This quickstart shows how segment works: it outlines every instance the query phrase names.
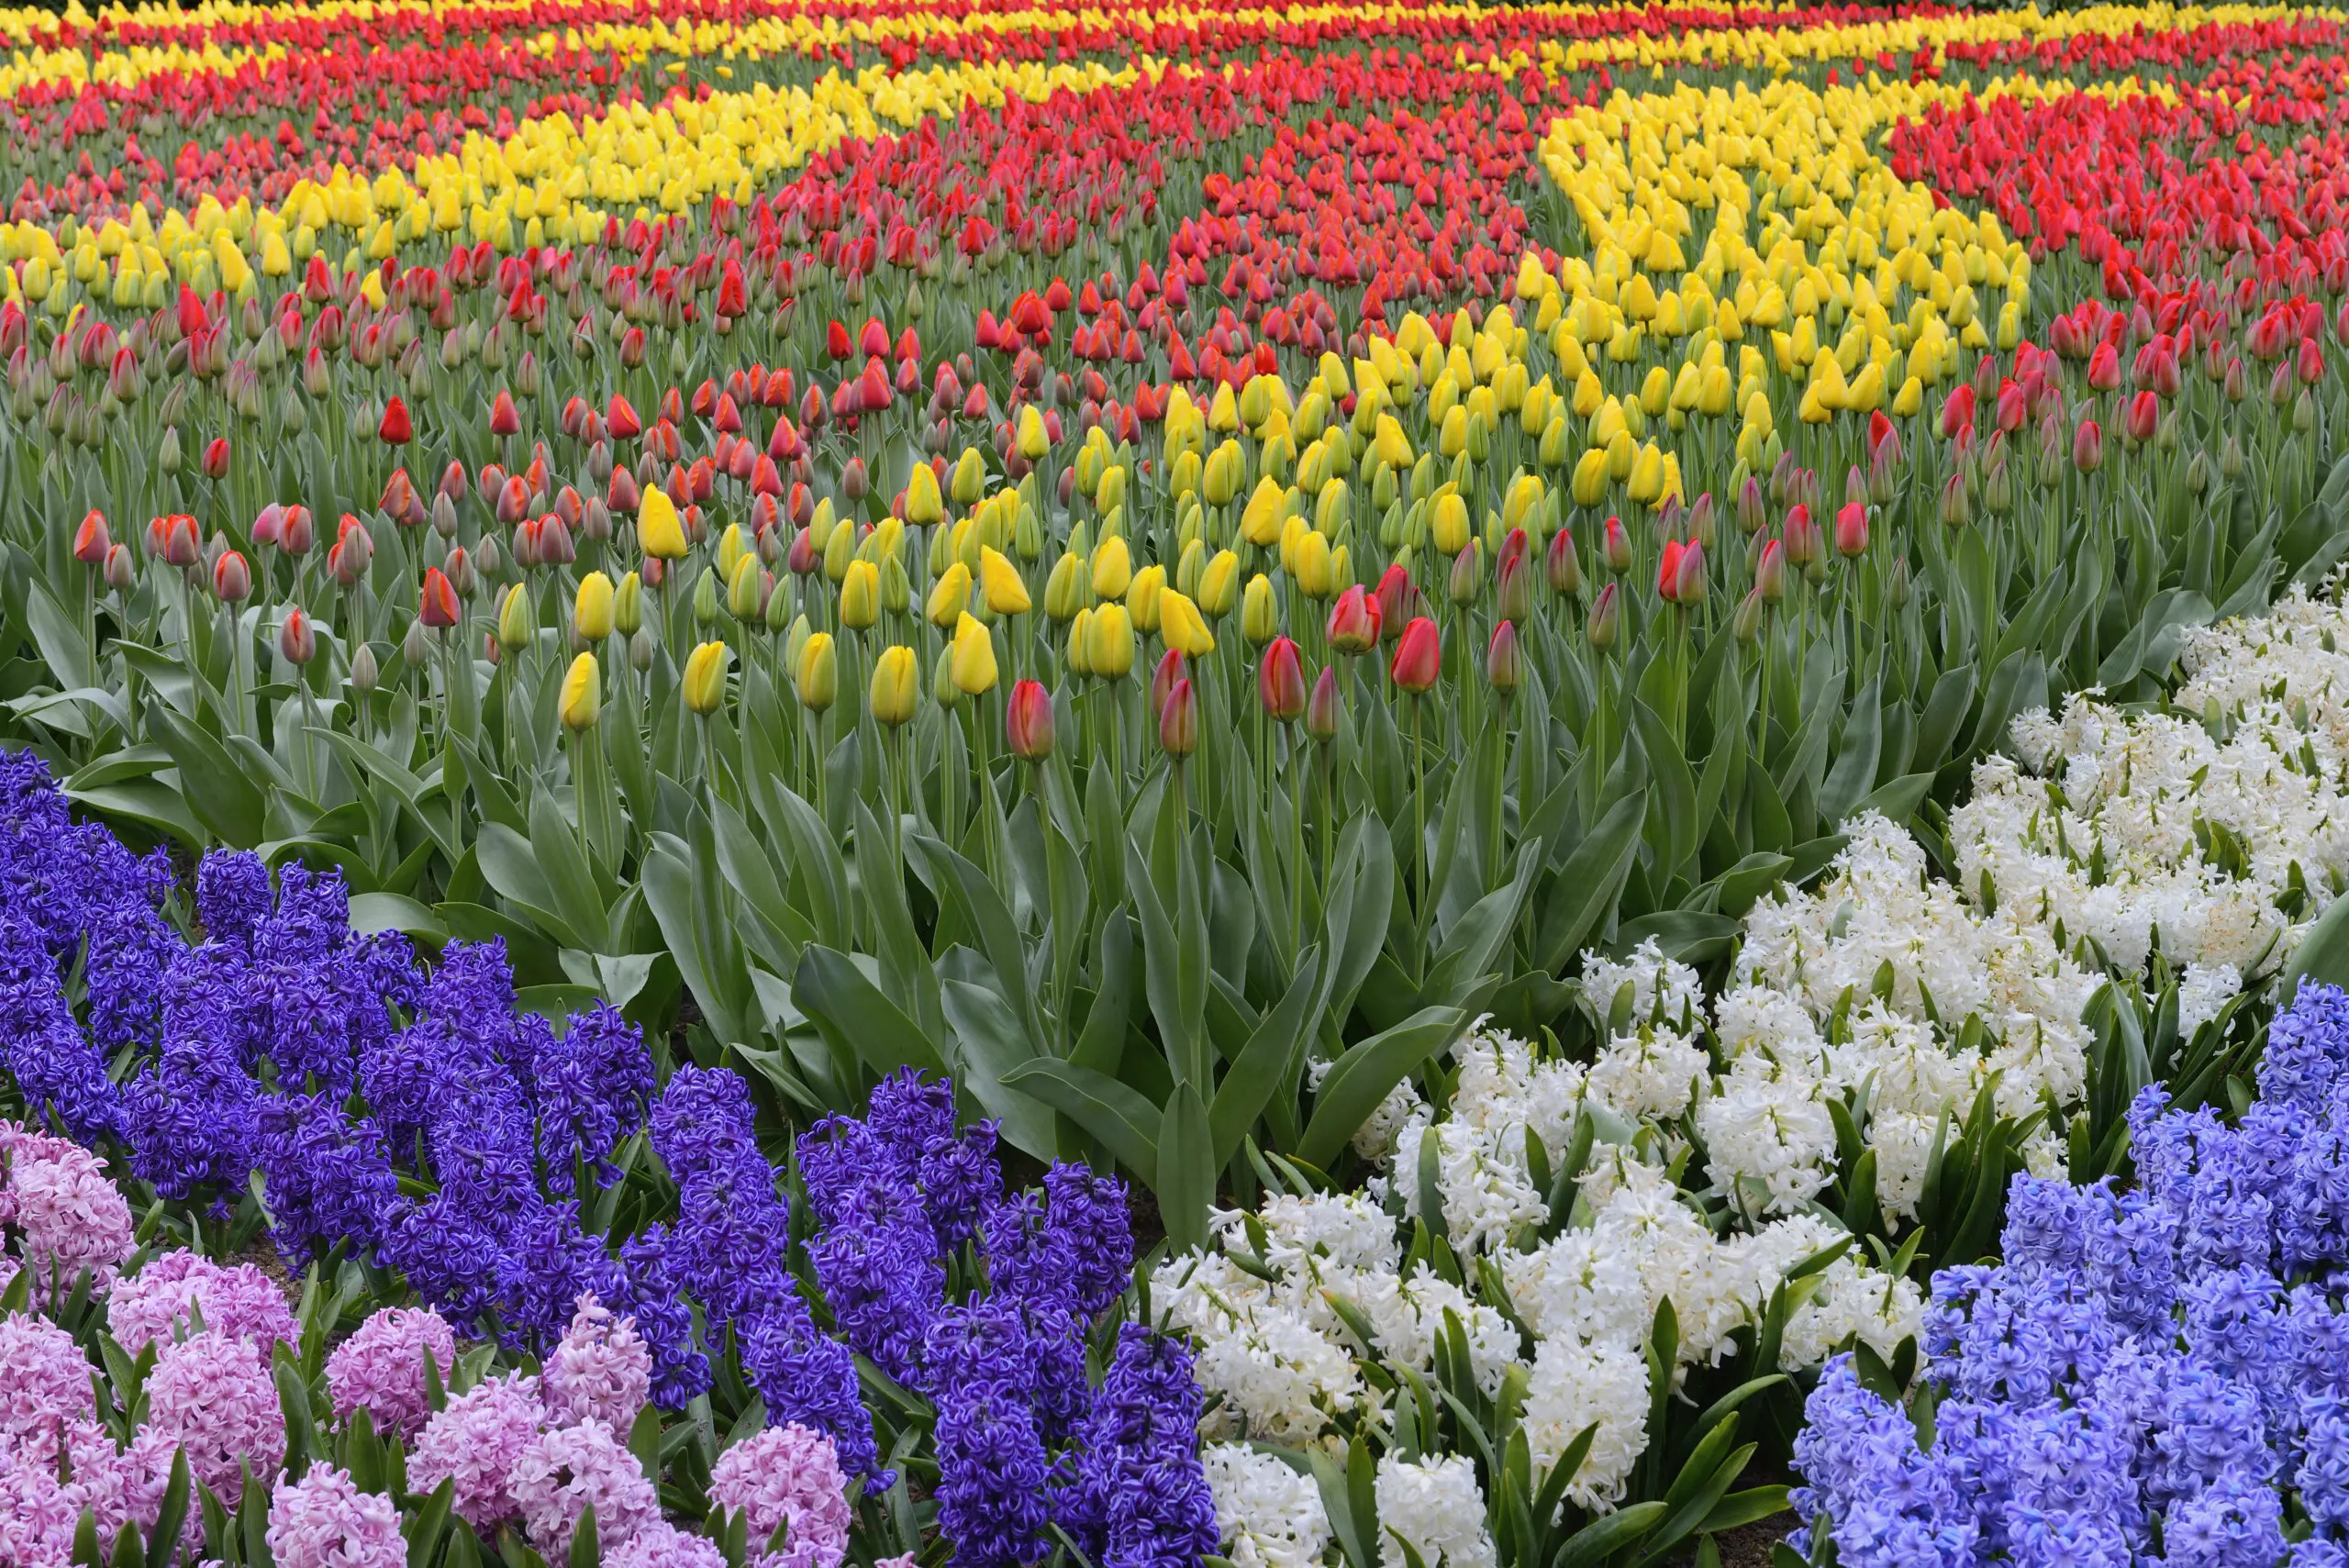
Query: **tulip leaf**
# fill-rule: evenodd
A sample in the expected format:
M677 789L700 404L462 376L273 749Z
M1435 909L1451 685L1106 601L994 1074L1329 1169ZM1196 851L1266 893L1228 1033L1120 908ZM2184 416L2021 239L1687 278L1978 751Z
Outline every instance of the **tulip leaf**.
M778 972L795 973L807 924L790 906L782 885L772 843L763 842L731 804L713 795L708 803L716 819L713 836L720 872L742 903L740 930L744 941Z
M1536 963L1544 972L1556 974L1594 933L1601 929L1620 892L1639 847L1641 828L1646 814L1646 792L1641 789L1619 800L1583 840L1553 881L1538 927Z
M1365 981L1382 955L1396 896L1397 879L1390 839L1365 815L1347 823L1325 875L1325 947L1331 953L1332 973L1323 1017L1328 1025L1342 1028Z
M1064 1114L1105 1147L1126 1171L1146 1181L1155 1182L1159 1168L1158 1140L1161 1112L1138 1092L1116 1077L1059 1058L1038 1056L1002 1075L1002 1084Z
M1170 1247L1179 1253L1202 1248L1208 1240L1208 1219L1215 1196L1215 1180L1219 1165L1214 1161L1208 1115L1197 1085L1188 1082L1176 1084L1163 1111L1158 1140L1154 1188Z
M910 1005L915 1026L932 1042L942 1041L947 1034L935 969L914 927L905 886L905 865L894 838L883 829L865 799L859 797L853 806L858 879L870 913L883 980L890 994Z
M1309 946L1300 955L1289 986L1279 1002L1263 1016L1218 1086L1209 1118L1216 1170L1230 1164L1248 1130L1286 1077L1298 1040L1313 1032L1308 1012L1319 996L1321 977L1320 949Z
M89 639L75 616L66 610L37 577L25 580L24 612L28 628L57 686L70 690L100 687L102 681Z
M2302 938L2277 989L2278 1010L2289 1006L2301 983L2309 981L2349 988L2349 897L2336 897L2328 905Z
M1104 922L1097 940L1096 963L1098 986L1068 1060L1095 1073L1115 1073L1123 1054L1132 1008L1132 921L1122 910L1116 910Z
M1185 923L1179 932L1162 901L1152 870L1139 845L1130 844L1128 851L1128 884L1141 925L1145 967L1145 990L1170 1067L1179 1081L1200 1072L1208 1050L1205 1020L1208 970L1203 917L1197 912L1195 891L1187 911L1179 903L1174 916ZM1177 851L1174 875L1188 886L1187 853Z
M592 933L579 930L559 909L557 896L528 839L501 822L484 822L475 845L479 864L491 887L510 905L564 946L589 951L602 947L600 920Z
M144 711L154 734L173 757L181 775L182 796L199 823L231 848L246 849L265 838L266 801L217 739L194 721L166 705L149 705Z
M941 984L944 1018L953 1030L956 1088L968 1094L988 1116L998 1119L1003 1135L1016 1147L1046 1163L1058 1157L1056 1121L1050 1109L1026 1095L1004 1086L1003 1076L1040 1054L1013 1010L996 993L982 985L950 978Z
M1612 945L1620 957L1651 938L1656 939L1665 958L1697 965L1727 953L1736 935L1739 922L1730 916L1710 911L1679 908L1661 911L1623 922Z
M1846 819L1875 810L1897 825L1906 825L1915 815L1929 794L1937 774L1931 772L1919 772L1902 774L1878 786L1854 806L1846 815Z
M1315 1099L1315 1106L1297 1151L1305 1161L1325 1169L1397 1084L1457 1039L1468 1021L1468 1015L1460 1007L1430 1006L1391 1028L1349 1047L1332 1066Z
M816 940L834 947L845 947L851 940L846 872L834 839L812 806L780 779L766 780L768 797L773 808L769 816L770 827L779 817L789 840L795 870L807 890Z
M2008 725L2015 714L2043 704L2045 666L2038 653L2024 651L2005 659L1993 671L1983 696L1980 714L1966 751L1968 754L1999 748L2008 742Z
M1818 806L1822 817L1829 825L1841 823L1875 783L1881 745L1881 676L1872 678L1854 700L1834 761L1818 792Z
M1776 852L1759 851L1743 857L1715 881L1715 907L1731 917L1742 917L1765 894L1778 884L1787 869L1793 863L1789 857Z
M1969 662L1943 671L1935 682L1916 728L1911 755L1938 767L1947 761L1950 746L1973 701L1976 684L1976 666Z
M602 951L608 946L607 901L576 829L563 817L550 789L534 790L529 811L530 852L566 924L583 940L575 944L590 951Z
M207 833L192 814L181 792L154 778L133 778L118 783L63 790L67 798L95 811L135 821L179 840L192 849L200 851L207 844Z
M975 937L1015 1017L1030 1040L1041 1039L1028 982L1026 957L1019 931L998 890L974 862L930 835L916 834L907 841L917 862L922 863L940 903L953 908L965 929ZM1049 823L1039 823L1044 832L1053 831Z
M696 817L695 842L690 845L670 835L656 835L642 865L642 886L655 921L710 1029L722 1044L751 1039L756 1002L745 961L727 914L707 817Z
M1517 926L1541 865L1541 846L1528 843L1520 850L1515 875L1510 882L1476 901L1446 933L1431 964L1420 995L1442 1003L1458 1006L1492 969Z
M848 954L818 943L805 948L792 987L794 1001L837 1049L845 1048L878 1076L907 1067L942 1075L947 1068L932 1042L917 1025Z
M397 931L436 947L448 940L448 931L431 911L410 898L389 893L353 894L349 902L349 926L353 934L363 935L384 931Z

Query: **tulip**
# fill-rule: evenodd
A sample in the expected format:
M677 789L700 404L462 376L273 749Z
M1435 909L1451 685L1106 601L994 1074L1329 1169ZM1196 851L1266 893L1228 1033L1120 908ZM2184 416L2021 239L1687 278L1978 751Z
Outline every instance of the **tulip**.
M893 727L901 726L913 717L919 690L918 663L912 649L895 644L882 651L875 662L869 689L869 706L876 721Z
M427 568L423 582L418 617L423 625L439 630L454 627L458 618L457 594L441 568Z
M1286 637L1278 637L1267 645L1259 664L1259 696L1264 711L1271 717L1284 724L1292 723L1304 713L1307 702L1307 692L1297 644Z
M489 419L489 427L491 435L501 438L509 437L518 433L520 427L520 417L511 395L506 389L500 389L494 399Z
M1706 592L1705 558L1702 543L1692 540L1680 551L1675 563L1672 600L1686 610L1702 602Z
M1125 597L1132 577L1130 551L1123 537L1113 536L1103 540L1094 550L1091 562L1091 587L1095 599L1115 601Z
M1025 581L1008 559L992 547L983 546L980 558L980 585L985 602L990 612L998 616L1022 614L1030 610L1031 603Z
M128 546L117 542L109 548L105 556L102 574L107 589L126 593L134 585L136 579L136 567Z
M1154 667L1149 687L1148 703L1149 711L1155 713L1162 708L1175 682L1185 677L1187 672L1186 657L1178 650L1170 648L1165 651Z
M1839 509L1834 525L1834 541L1837 551L1848 559L1856 557L1865 552L1869 540L1869 528L1866 506L1863 503L1853 502Z
M1805 569L1820 557L1822 542L1820 530L1812 519L1809 506L1798 502L1789 510L1781 529L1786 557L1790 566Z
M971 586L970 573L962 562L956 561L950 563L933 583L925 603L924 617L941 630L952 628L967 610Z
M1054 713L1050 695L1040 683L1030 678L1016 682L1009 695L1006 715L1007 742L1011 754L1024 762L1041 763L1051 756L1055 743Z
M1487 680L1495 690L1505 695L1513 694L1521 684L1523 673L1523 655L1514 624L1507 619L1497 624L1488 645L1486 664Z
M1189 757L1197 749L1198 740L1198 721L1197 706L1191 682L1186 677L1176 680L1158 713L1160 743L1170 757L1179 760Z
M647 558L662 561L682 560L687 552L687 543L677 507L665 490L656 485L645 487L638 515L638 544Z
M288 609L280 625L278 640L280 653L286 662L297 666L306 666L315 656L317 650L315 631L309 617L296 606Z
M706 641L697 645L687 658L682 679L683 696L688 710L701 717L716 712L724 698L729 652L724 641Z
M388 402L381 417L378 431L379 439L390 446L404 446L413 439L413 428L409 412L403 399L395 395Z
M1657 591L1659 597L1667 602L1674 602L1677 598L1680 561L1685 548L1679 541L1666 541L1663 548L1658 570Z
M1164 589L1159 596L1160 636L1166 646L1192 658L1203 658L1214 649L1214 639L1198 609L1187 596L1174 589Z
M1306 731L1318 743L1326 745L1335 740L1339 730L1342 702L1333 666L1324 666L1316 679L1307 703L1306 713Z
M925 527L936 524L941 519L943 510L942 500L936 474L927 462L918 462L914 465L907 488L905 518L909 525Z
M227 550L213 564L212 584L215 596L226 605L240 603L251 595L252 584L250 567L240 553Z
M1240 562L1235 552L1228 549L1218 551L1207 563L1200 574L1196 597L1201 610L1210 617L1219 617L1230 612L1238 590Z
M1553 536L1546 551L1546 562L1548 580L1553 592L1562 595L1578 595L1581 585L1581 575L1577 555L1571 530L1563 527Z
M1398 688L1418 695L1432 688L1439 675L1441 664L1441 634L1436 623L1425 616L1415 617L1404 629L1390 665L1390 677Z
M225 438L215 438L204 448L200 460L201 470L206 477L217 480L225 477L228 467L230 453L229 441Z
M73 557L83 564L95 567L103 565L112 546L106 519L99 511L93 509L87 513L76 530L72 548Z
M1620 613L1618 599L1618 584L1610 582L1602 587L1596 600L1586 628L1587 640L1594 649L1602 652L1611 649L1617 638Z
M530 596L522 584L511 585L502 598L496 621L495 636L502 648L508 652L518 651L535 639L535 622Z
M1376 639L1390 640L1399 636L1402 628L1417 612L1419 603L1419 590L1401 562L1390 565L1383 574L1372 601L1375 613L1371 628Z
M1603 555L1609 572L1619 576L1630 571L1632 561L1631 548L1625 529L1619 517L1611 516L1607 518L1603 531Z
M574 595L573 611L573 629L582 639L590 643L597 642L610 635L614 628L615 593L611 580L601 571L593 571L582 579Z
M999 676L990 629L967 613L958 621L950 648L951 677L956 689L965 695L975 696L993 689Z
M1497 573L1497 613L1505 621L1523 622L1530 619L1531 609L1531 573L1522 553L1505 557Z
M2126 406L2125 431L2132 444L2143 444L2154 439L2160 422L2160 406L2155 394L2150 391L2137 393Z
M1347 588L1336 600L1328 618L1326 636L1332 649L1341 653L1356 656L1375 648L1380 639L1382 607L1379 599L1369 595L1360 584Z
M1787 565L1785 547L1780 539L1773 539L1765 542L1754 561L1754 592L1759 593L1764 600L1772 603L1783 601L1787 587Z
M837 691L837 656L831 634L819 631L810 634L801 645L793 665L794 690L801 706L819 715L833 704Z
M2076 470L2084 474L2092 474L2099 470L2104 461L2104 441L2101 428L2093 419L2083 419L2076 430L2073 445L2073 460Z
M878 570L871 561L852 560L848 565L841 587L838 608L841 625L847 629L862 631L869 628L877 622L880 607L880 583Z
M1734 612L1731 622L1731 634L1740 643L1752 643L1758 635L1765 611L1766 600L1759 585L1750 590Z
M594 652L583 651L576 656L567 670L560 691L559 708L562 724L575 733L585 729L596 723L599 715L601 701L599 663Z
M1275 636L1278 628L1277 608L1270 578L1259 573L1249 581L1242 595L1241 620L1243 637L1252 645L1261 647Z
M1100 606L1093 615L1087 632L1085 655L1090 671L1096 677L1108 681L1122 680L1131 671L1134 656L1134 635L1130 620L1123 605L1113 603Z

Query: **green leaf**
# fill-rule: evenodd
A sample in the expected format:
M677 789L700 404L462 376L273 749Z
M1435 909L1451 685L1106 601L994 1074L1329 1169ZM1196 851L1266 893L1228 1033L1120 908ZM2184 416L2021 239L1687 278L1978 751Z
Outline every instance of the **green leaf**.
M1461 916L1447 932L1431 962L1420 991L1423 997L1446 1005L1464 1005L1472 990L1493 969L1502 947L1514 931L1541 866L1541 849L1536 843L1521 846L1513 880L1482 897Z
M941 982L942 1007L957 1049L956 1084L1001 1124L1001 1132L1014 1146L1047 1163L1059 1155L1054 1117L1028 1095L1006 1086L1002 1078L1040 1053L1002 996L984 985L951 979Z
M1208 1113L1196 1084L1177 1083L1164 1108L1159 1134L1154 1187L1170 1246L1178 1252L1203 1249L1208 1240L1208 1218L1215 1195L1215 1177L1219 1166L1214 1158Z
M172 754L181 774L183 797L199 823L234 849L250 848L265 838L266 801L218 740L191 719L164 705L150 705L144 710L150 730Z
M1555 877L1542 913L1537 941L1536 966L1551 973L1559 973L1611 914L1637 852L1646 808L1646 791L1633 791L1614 805L1578 845Z
M1896 825L1907 825L1929 794L1936 775L1933 772L1916 772L1900 775L1877 787L1856 804L1846 815L1847 819L1871 810L1878 812Z
M846 1049L878 1076L909 1066L928 1073L943 1074L947 1067L930 1040L848 954L818 943L805 949L792 987L793 1000L838 1049Z
M1659 1501L1631 1505L1585 1526L1560 1548L1550 1568L1586 1568L1601 1562L1618 1551L1641 1541L1665 1513L1665 1506Z
M430 1568L439 1555L442 1538L446 1532L453 1500L454 1476L445 1477L419 1507L408 1515L404 1524L404 1535L407 1543L406 1568Z
M1664 884L1694 856L1706 825L1698 820L1696 781L1679 744L1665 723L1643 699L1633 709L1642 753L1653 790L1649 807L1655 820L1649 824L1648 841L1659 851L1660 862L1657 885Z
M1157 1143L1161 1111L1135 1090L1113 1076L1058 1058L1036 1057L1002 1076L1004 1084L1068 1116L1102 1144L1131 1174L1154 1182L1159 1165Z
M178 1551L189 1505L191 1480L184 1448L175 1451L154 1528L149 1535L147 1556L149 1568L171 1568Z
M495 820L483 823L475 846L478 862L489 884L499 895L562 946L589 951L603 946L601 921L591 933L575 927L560 907L556 892L540 864L529 837Z
M529 849L564 922L584 940L574 944L595 953L608 947L607 893L599 884L576 831L562 815L550 790L534 791L529 808Z
M1298 1150L1301 1157L1316 1166L1326 1167L1397 1084L1456 1039L1470 1020L1462 1008L1425 1007L1388 1029L1350 1047L1333 1064L1316 1098L1315 1108Z
M1030 1040L1041 1036L1029 987L1025 951L1019 928L1000 892L974 862L933 837L917 833L907 842L913 853L925 863L941 903L952 906L976 940L995 973L1004 998Z
M1154 883L1152 860L1144 856L1139 844L1128 847L1128 883L1143 933L1145 991L1174 1076L1201 1081L1210 1050L1205 1027L1210 959L1203 913L1186 845L1174 855L1177 900L1171 916ZM1162 805L1162 814L1172 814L1174 807Z
M349 901L349 925L354 934L364 935L385 931L399 931L435 948L448 940L448 932L439 918L429 909L414 900L396 894L371 893L353 895Z
M837 843L812 806L778 779L766 780L770 823L780 817L791 848L794 869L808 889L810 918L818 940L834 947L846 948L852 939L849 917L846 869Z
M567 1556L568 1568L598 1568L602 1559L594 1507L591 1502L584 1508L574 1528Z
M1819 808L1827 824L1837 824L1851 813L1875 781L1881 747L1881 675L1871 679L1854 700L1834 761L1819 793Z
M207 832L190 809L181 792L154 778L142 778L83 788L67 788L64 793L69 800L117 819L127 819L178 839L191 849L200 851L208 843Z
M2325 908L2303 937L2278 988L2278 1009L2288 1008L2304 979L2337 986L2349 985L2349 897L2335 897Z
M1308 946L1299 956L1294 978L1279 1003L1261 1018L1218 1087L1209 1118L1214 1165L1219 1170L1230 1162L1248 1130L1285 1077L1299 1040L1315 1032L1309 1012L1318 997L1321 975L1319 948Z

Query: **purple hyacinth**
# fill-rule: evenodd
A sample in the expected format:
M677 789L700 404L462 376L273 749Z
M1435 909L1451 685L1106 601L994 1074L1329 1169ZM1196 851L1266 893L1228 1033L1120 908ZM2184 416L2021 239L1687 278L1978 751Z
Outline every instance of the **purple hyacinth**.
M1201 1398L1189 1354L1177 1341L1130 1322L1121 1326L1117 1351L1077 1436L1073 1478L1056 1496L1056 1516L1094 1562L1107 1568L1186 1568L1215 1549L1219 1539L1213 1500L1198 1454L1197 1426Z
M953 1568L1018 1568L1041 1557L1049 1514L1046 1497L1051 1466L1033 1412L1024 1403L992 1385L978 1385L941 1397L935 1431L940 1479L936 1491L939 1529L950 1546Z

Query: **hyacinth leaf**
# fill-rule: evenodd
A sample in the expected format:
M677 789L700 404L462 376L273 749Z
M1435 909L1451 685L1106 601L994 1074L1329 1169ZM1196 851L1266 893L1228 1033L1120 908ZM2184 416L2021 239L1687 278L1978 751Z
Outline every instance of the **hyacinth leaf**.
M242 1539L242 1556L245 1568L269 1568L274 1560L265 1534L271 1496L248 1464L240 1461L241 1486L238 1515Z
M179 1550L190 1499L191 1479L184 1448L175 1450L154 1526L150 1534L147 1559L150 1568L171 1568ZM134 1532L126 1528L124 1537L131 1537Z
M1666 1498L1671 1510L1657 1525L1646 1542L1647 1551L1638 1561L1640 1568L1661 1562L1664 1557L1710 1518L1758 1449L1758 1444L1747 1443L1723 1458L1708 1473L1698 1470L1698 1462L1704 1457L1702 1451L1674 1487L1675 1493L1693 1472L1698 1475L1698 1483L1683 1501L1674 1504Z
M568 1568L599 1568L602 1557L594 1507L591 1503L584 1507L573 1530L567 1556Z
M81 1511L71 1547L69 1560L74 1568L105 1568L99 1542L96 1518L93 1509L85 1506Z
M1003 1083L1068 1117L1102 1144L1127 1171L1154 1182L1159 1167L1160 1109L1119 1079L1072 1062L1040 1055L1003 1075Z
M406 1541L406 1561L409 1568L428 1568L438 1560L450 1520L454 1494L454 1476L445 1477L429 1496L404 1520L404 1535Z
M1395 1085L1454 1040L1469 1023L1469 1015L1460 1007L1434 1006L1423 1008L1385 1031L1350 1046L1332 1066L1319 1091L1297 1153L1311 1164L1326 1167Z
M125 1523L117 1534L114 1549L108 1562L108 1568L147 1568L146 1551L135 1523Z
M2277 987L2279 1007L2288 1007L2305 981L2337 986L2349 986L2349 898L2336 898L2329 903L2302 938Z
M340 1435L340 1463L362 1491L384 1491L388 1460L369 1411L362 1407L357 1411Z
M1551 1562L1551 1568L1594 1568L1620 1551L1642 1543L1667 1513L1666 1506L1659 1500L1631 1505L1583 1527L1561 1545Z

